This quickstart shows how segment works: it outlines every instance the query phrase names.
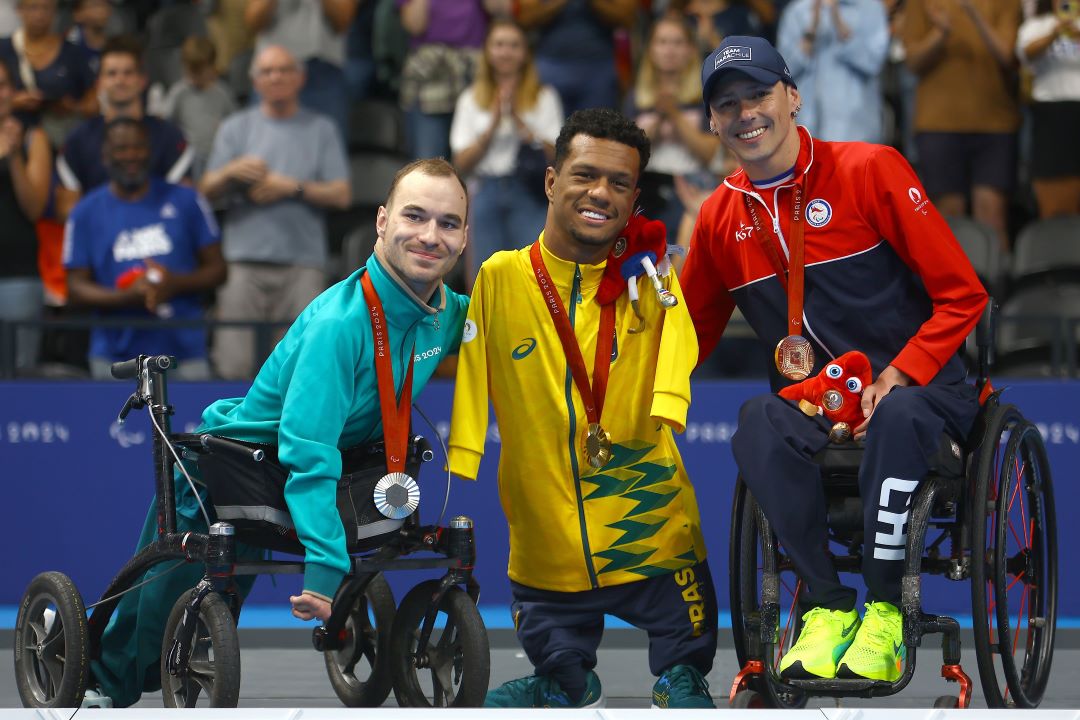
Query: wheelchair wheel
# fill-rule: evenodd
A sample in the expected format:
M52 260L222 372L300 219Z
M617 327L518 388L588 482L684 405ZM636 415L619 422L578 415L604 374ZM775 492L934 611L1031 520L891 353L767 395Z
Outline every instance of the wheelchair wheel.
M1057 534L1050 468L1039 429L1024 419L1015 407L1008 405L994 408L988 421L974 479L972 511L972 613L980 680L989 707L1037 708L1045 691L1052 661L1057 605Z
M439 587L439 581L431 580L419 584L407 593L397 610L390 639L389 657L392 663L395 695L399 705L406 707L479 707L483 702L488 686L490 667L490 653L487 635L480 614L471 598L458 587L450 587L443 597L427 648L422 650L419 664L414 656L424 619L432 599Z
M363 594L357 598L346 622L346 641L343 649L325 651L324 657L329 679L339 699L348 707L376 707L382 705L392 689L393 679L388 660L389 639L395 612L395 603L391 589L381 573L371 579Z
M86 612L79 592L67 576L58 572L45 572L32 579L21 601L15 625L14 660L17 688L24 708L66 708L79 707L87 686L89 667L89 642Z
M169 708L194 708L202 694L210 707L237 707L240 682L240 657L238 635L229 604L215 592L208 593L201 603L197 623L185 672L177 677L168 672L167 657L180 626L184 611L191 599L191 592L184 592L176 601L168 618L163 639L161 658L161 680L164 705Z
M795 574L793 566L772 538L772 555L780 576L780 613L778 633L771 658L760 657L762 648L759 638L761 589L765 558L759 510L756 502L740 477L736 485L730 540L730 572L735 581L729 585L731 619L736 651L740 668L744 667L749 660L760 659L769 667L777 669L783 654L793 646L802 624L798 604L803 586ZM751 682L751 686L765 703L771 707L796 709L804 707L808 697L802 692L781 692L763 676Z
M932 707L936 709L959 709L959 699L957 696L947 695L936 697Z

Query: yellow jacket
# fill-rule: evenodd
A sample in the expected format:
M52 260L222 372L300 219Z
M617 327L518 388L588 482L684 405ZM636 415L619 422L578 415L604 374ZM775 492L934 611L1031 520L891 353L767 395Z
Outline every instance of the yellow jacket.
M616 338L601 423L612 437L614 457L602 470L592 470L583 452L587 419L565 355L531 267L528 247L518 251L496 253L481 269L474 287L460 351L451 428L449 463L453 473L475 480L487 435L489 398L494 408L501 442L498 479L501 502L510 527L509 578L533 588L569 592L622 584L675 571L705 559L705 548L695 496L673 439L672 428L683 431L691 393L689 376L697 360L697 339L673 272L665 281L680 301L678 307L663 311L647 277L639 278L640 306L647 323L644 333L630 334L638 324L625 291L616 302ZM591 379L600 312L595 296L605 265L580 265L554 257L540 237L544 263L572 322Z

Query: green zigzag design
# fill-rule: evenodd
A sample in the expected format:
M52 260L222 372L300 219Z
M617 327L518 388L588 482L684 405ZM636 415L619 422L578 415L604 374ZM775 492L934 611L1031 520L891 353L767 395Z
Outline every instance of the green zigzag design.
M608 560L608 564L598 570L598 575L622 570L630 570L639 566L657 551L657 548L640 545L630 545L623 549L609 549L593 554L598 558Z
M646 515L635 520L625 519L608 525L608 527L623 531L623 535L610 544L614 547L644 540L656 534L663 526L668 519L657 515Z
M636 489L658 484L666 481L674 477L676 469L675 464L661 465L654 462L644 462L634 465L631 469L642 474L638 481L634 483L631 489Z
M679 493L679 489L665 485L661 485L651 490L634 490L628 493L624 497L636 501L637 505L625 514L624 518L629 518L656 510L667 506ZM661 492L669 489L671 492Z

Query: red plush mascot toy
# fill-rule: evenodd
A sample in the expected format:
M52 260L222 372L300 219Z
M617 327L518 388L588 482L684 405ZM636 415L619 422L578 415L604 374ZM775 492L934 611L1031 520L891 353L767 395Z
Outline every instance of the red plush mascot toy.
M863 389L871 383L872 379L870 362L866 355L859 351L849 351L826 365L818 375L782 389L778 393L781 397L798 403L800 409L811 416L821 414L833 423L829 436L833 442L842 442L851 438L853 428L862 422L861 397Z
M666 259L669 249L666 242L666 229L662 222L648 219L638 210L631 218L610 251L597 294L597 300L602 305L615 301L624 290L628 292L633 310L639 319L639 326L630 330L634 334L644 331L644 320L639 305L637 278L644 274L649 277L662 307L669 308L678 304L677 298L663 286L660 277L665 276L670 269L670 262Z

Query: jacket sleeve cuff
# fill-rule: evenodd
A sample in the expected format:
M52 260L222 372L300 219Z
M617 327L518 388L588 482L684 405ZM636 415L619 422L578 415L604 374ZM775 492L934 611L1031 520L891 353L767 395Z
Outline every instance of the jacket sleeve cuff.
M305 566L303 591L331 602L341 583L345 573L331 567L317 563L307 562Z
M483 454L471 450L460 447L451 446L449 450L449 468L451 473L468 480L475 480L478 474L478 468Z
M894 359L891 364L909 376L919 385L925 386L930 383L940 370L942 365L937 358L916 345L909 342Z
M686 420L689 404L688 399L676 394L664 392L654 392L652 406L650 414L651 418L670 426L675 432L682 433L685 429Z

